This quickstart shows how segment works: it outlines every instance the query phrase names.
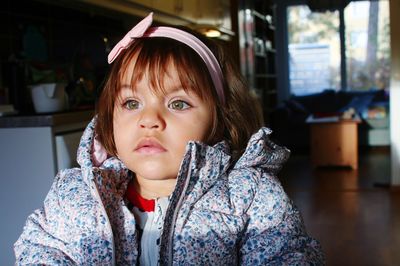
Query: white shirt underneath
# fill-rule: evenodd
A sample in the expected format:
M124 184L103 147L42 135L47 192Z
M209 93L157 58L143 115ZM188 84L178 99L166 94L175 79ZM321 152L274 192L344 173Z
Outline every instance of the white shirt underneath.
M141 251L139 260L140 265L153 266L159 265L160 241L161 236L166 212L168 207L169 201L168 197L161 198L155 199L155 203L154 212L144 212L140 210L135 206L131 209L139 226L142 231L142 234L140 242Z

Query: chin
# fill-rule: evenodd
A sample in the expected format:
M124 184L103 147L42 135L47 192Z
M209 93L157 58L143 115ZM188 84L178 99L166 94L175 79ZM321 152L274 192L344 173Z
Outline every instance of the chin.
M175 172L175 170L170 168L166 170L165 164L162 165L145 163L137 167L129 167L129 169L138 175L148 180L159 180L176 179L178 170L177 168Z

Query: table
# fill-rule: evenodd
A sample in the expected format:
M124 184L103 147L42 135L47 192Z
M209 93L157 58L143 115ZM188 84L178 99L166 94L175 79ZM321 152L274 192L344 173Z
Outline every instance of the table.
M306 122L310 124L311 140L311 159L313 167L324 166L349 166L353 169L358 169L358 124L362 122L358 116L351 119L342 119L336 116L334 117L316 118L311 116L307 118Z

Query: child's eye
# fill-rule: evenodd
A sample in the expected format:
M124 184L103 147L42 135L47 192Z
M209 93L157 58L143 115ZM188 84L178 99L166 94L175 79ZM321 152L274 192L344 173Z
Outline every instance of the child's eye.
M170 108L176 110L183 110L187 109L191 107L187 102L180 100L176 100L172 102L167 106Z
M129 110L135 110L139 108L139 102L135 100L129 100L124 103L124 107L128 109Z

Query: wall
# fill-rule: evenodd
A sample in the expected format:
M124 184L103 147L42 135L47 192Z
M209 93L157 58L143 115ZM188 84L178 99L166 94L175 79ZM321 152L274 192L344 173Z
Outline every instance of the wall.
M390 106L391 150L391 168L392 166L391 184L395 186L400 186L400 103L400 33L400 19L399 15L400 9L400 0L390 0L390 9L391 51L392 55L391 60L391 69L390 92Z

